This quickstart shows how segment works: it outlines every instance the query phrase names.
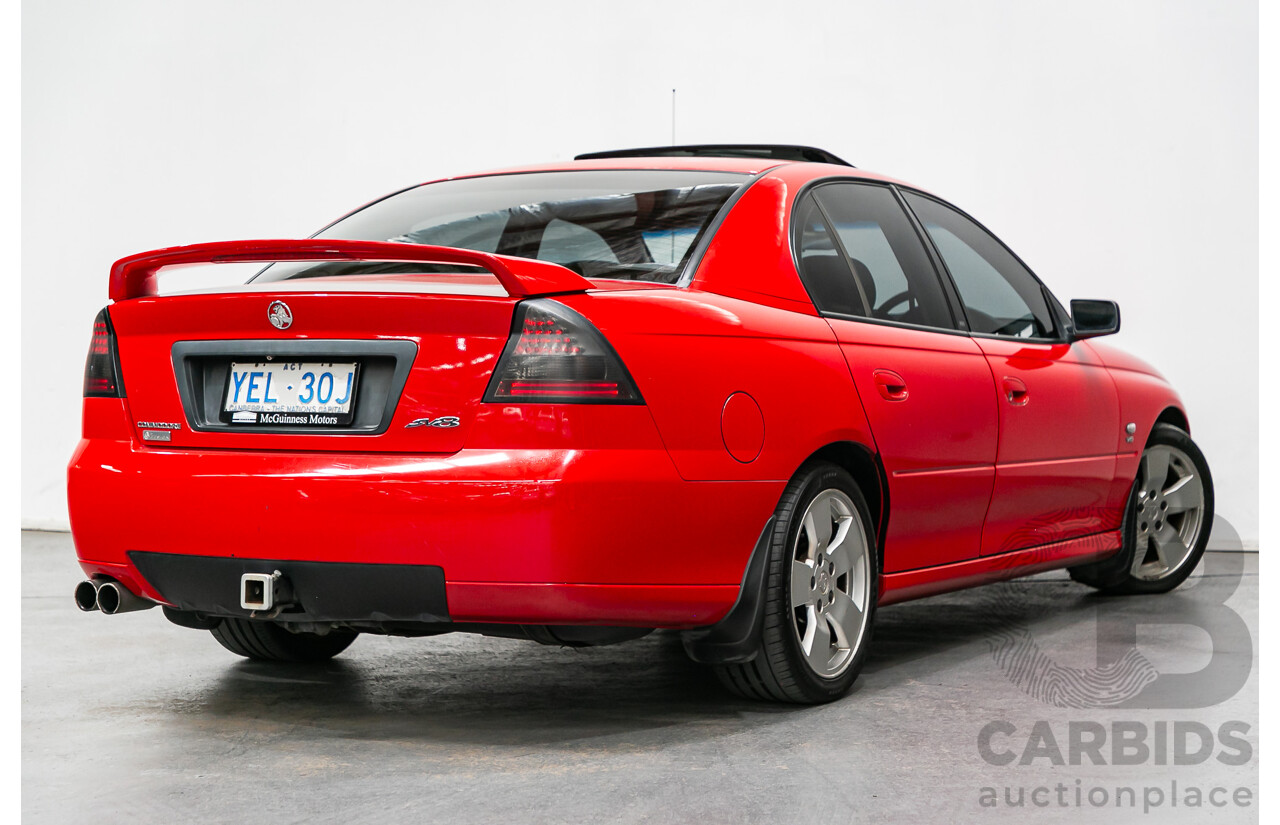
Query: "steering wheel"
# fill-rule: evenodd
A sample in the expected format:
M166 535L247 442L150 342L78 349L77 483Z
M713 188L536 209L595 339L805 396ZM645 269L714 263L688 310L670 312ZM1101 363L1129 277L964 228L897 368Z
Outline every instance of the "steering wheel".
M1009 321L998 329L994 330L995 334L1023 337L1024 333L1030 333L1031 338L1040 333L1039 325L1033 313Z
M887 319L891 316L889 310L900 304L912 302L914 298L913 294L909 289L894 295L885 301L880 307L875 310L874 314Z

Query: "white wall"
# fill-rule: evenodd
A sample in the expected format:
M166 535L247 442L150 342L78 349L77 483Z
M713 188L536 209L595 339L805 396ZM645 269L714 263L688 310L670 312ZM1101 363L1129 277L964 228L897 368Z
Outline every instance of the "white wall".
M1257 9L1255 3L1087 0L1060 3L911 1L818 4L649 2L641 3L484 3L118 0L102 3L43 0L23 4L23 524L65 527L64 466L77 440L82 366L93 314L106 302L107 267L117 257L153 247L236 237L304 236L360 202L417 181L500 165L568 158L580 151L666 143L671 135L671 88L678 88L677 141L796 142L823 146L860 166L914 181L974 213L1023 256L1060 297L1110 297L1122 304L1125 329L1114 341L1156 364L1181 391L1218 483L1218 509L1255 548L1258 532Z

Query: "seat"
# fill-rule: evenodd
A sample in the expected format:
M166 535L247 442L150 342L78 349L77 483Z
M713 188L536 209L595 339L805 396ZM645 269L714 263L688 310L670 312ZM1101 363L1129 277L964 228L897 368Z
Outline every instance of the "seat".
M858 316L865 315L861 300L851 279L849 268L842 257L835 254L811 254L803 257L802 262L804 281L816 306L823 311Z

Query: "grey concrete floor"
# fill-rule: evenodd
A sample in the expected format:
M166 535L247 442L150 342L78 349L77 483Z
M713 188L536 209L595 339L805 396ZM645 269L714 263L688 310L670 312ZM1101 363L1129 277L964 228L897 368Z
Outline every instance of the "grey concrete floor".
M416 640L365 636L329 665L298 668L243 662L222 649L207 633L174 627L156 610L113 617L77 612L70 593L80 577L69 535L23 533L23 821L29 823L443 823L638 822L671 823L1020 822L1257 821L1257 555L1210 553L1195 579L1166 597L1101 598L1057 573L886 608L877 616L873 653L851 696L816 709L739 701L722 691L712 674L685 660L677 636L661 633L618 646L576 651L465 635ZM1176 765L1154 753L1178 721L1215 732L1232 720L1247 725L1244 765L1225 765L1242 750L1216 741L1204 762ZM1059 765L1045 749L1029 765L992 765L979 752L979 731L992 722L1009 722L1016 733L994 735L991 750L1021 755L1033 731L1048 731L1063 754ZM1115 764L1109 741L1129 722L1145 731L1149 754L1134 765ZM1098 726L1109 736L1102 766L1069 751L1070 730ZM1253 805L1212 807L1208 795L1214 787L1251 789ZM1116 788L1134 788L1135 807L1114 805ZM1162 804L1142 813L1148 787L1161 789ZM1094 808L1086 794L1104 788L1109 802ZM1200 807L1187 807L1187 788L1205 793ZM981 806L986 787L999 797L995 809ZM1170 807L1171 782L1177 782L1178 807Z

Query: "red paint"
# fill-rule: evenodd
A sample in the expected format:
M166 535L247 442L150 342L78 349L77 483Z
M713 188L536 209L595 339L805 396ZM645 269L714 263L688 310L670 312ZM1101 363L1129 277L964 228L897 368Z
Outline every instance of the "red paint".
M1184 422L1188 420L1181 399L1157 371L1140 359L1103 342L1093 339L1083 342L1106 367L1116 387L1119 403L1121 430L1116 433L1115 449L1118 453L1115 472L1108 500L1108 508L1123 507L1137 473L1142 447L1146 442L1157 419L1166 412L1175 412ZM1129 423L1135 423L1134 439L1130 442L1123 429Z
M872 374L875 386L882 398L889 401L905 401L909 396L909 391L906 381L898 374L889 370L874 370Z
M734 604L748 558L788 479L815 453L834 444L856 444L877 457L886 485L883 604L1077 563L1115 551L1120 514L1142 446L1160 414L1182 411L1177 396L1152 368L1101 343L1038 344L820 317L796 272L789 241L791 203L804 184L819 177L886 179L842 166L692 158L585 162L524 169L683 168L765 173L741 196L715 232L689 287L585 279L555 264L447 248L351 241L246 241L173 248L125 258L112 269L110 310L127 398L85 398L82 437L68 470L68 498L78 557L86 573L109 576L150 598L159 598L128 561L127 551L441 565L452 615L462 621L690 627L714 623ZM196 432L178 394L171 348L176 341L394 339L413 342L417 353L388 428L380 435ZM494 402L481 400L508 337L518 298L549 293L592 323L618 354L645 404ZM316 279L314 289L260 285L252 292L155 297L156 271L197 262L301 259L447 262L479 266L490 275L382 275ZM503 287L507 295L429 294L439 281ZM140 421L181 423L163 445L141 442ZM267 323L267 307L276 297L288 301L295 321L283 332ZM554 379L528 378L513 386L526 397L560 389ZM608 401L611 387L604 381L582 386L583 401ZM404 425L443 416L459 419L453 428ZM422 291L369 291L381 283L418 285ZM1122 431L1135 422L1134 442Z
M704 290L798 313L817 315L792 263L789 241L789 205L795 192L783 178L770 176L756 182L740 199L718 230L701 263L691 285L694 290Z
M193 295L125 300L109 308L118 339L121 365L133 421L181 422L183 426L163 448L269 450L344 452L406 452L450 454L466 446L475 417L488 406L480 403L490 376L509 334L515 303L513 299L470 296L295 293L268 293ZM267 434L195 431L178 394L171 350L175 341L246 339L273 341L315 338L351 339L390 338L412 340L419 350L388 430L381 436L351 435ZM290 329L279 331L267 321L267 308L276 297L286 301L294 313ZM425 427L406 429L404 425L420 417L459 416L460 426L449 429ZM139 449L154 449L139 441Z
M538 294L586 290L591 284L570 270L548 262L514 258L470 250L426 245L330 239L304 239L300 240L253 240L206 243L150 251L121 259L112 266L109 294L113 301L157 295L157 273L162 269L206 263L267 263L279 261L382 261L461 264L481 267L493 274L512 297L526 297Z
M454 621L526 622L528 616L543 616L548 623L592 625L689 628L713 624L726 614L738 595L739 585L650 585L448 582L447 596L451 617Z
M831 321L864 406L890 486L891 515L886 542L884 570L890 572L950 563L979 555L983 521L990 500L998 436L995 391L989 368L979 348L970 337L835 319Z
M983 534L982 553L988 555L1063 540L1119 527L1120 511L1112 502L1111 489L1116 469L1116 436L1122 429L1114 381L1093 351L1081 341L1071 345L975 338L1003 387L998 408L1000 434L995 484Z
M744 565L763 524L754 514L772 510L781 491L777 484L681 483L643 407L607 408L618 414L604 439L590 435L602 406L558 410L530 410L529 431L545 420L559 425L547 440L578 440L583 448L468 449L443 456L219 451L196 452L136 448L129 440L82 440L70 467L69 500L78 553L87 573L128 568L127 550L308 560L441 565L452 582L676 586L662 610L677 610L681 593L693 599L685 608L706 614L709 592L723 597L715 609L727 610L736 597ZM553 606L522 616L510 614L510 606L494 601L485 617L472 610L473 620L567 623L580 619ZM661 502L661 507L637 507L636 502ZM142 595L159 598L146 587Z
M832 442L872 443L870 433L831 328L824 319L721 295L690 290L636 290L563 296L557 299L589 318L610 342L634 378L680 476L687 481L763 481L785 483L805 459ZM737 460L725 449L720 422L726 398L734 392L748 392L760 407L767 437L759 456L748 465ZM806 403L816 389L820 389L823 403ZM769 515L756 519L758 532Z

